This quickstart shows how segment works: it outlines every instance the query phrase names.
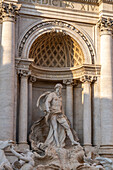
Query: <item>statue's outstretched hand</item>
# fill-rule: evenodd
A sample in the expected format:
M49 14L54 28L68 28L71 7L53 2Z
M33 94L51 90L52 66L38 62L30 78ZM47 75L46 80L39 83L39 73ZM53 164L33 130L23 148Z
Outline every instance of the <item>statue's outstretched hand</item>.
M15 146L13 145L11 145L10 148L10 150L15 150Z
M12 146L14 142L15 141L9 140L8 142L8 146Z

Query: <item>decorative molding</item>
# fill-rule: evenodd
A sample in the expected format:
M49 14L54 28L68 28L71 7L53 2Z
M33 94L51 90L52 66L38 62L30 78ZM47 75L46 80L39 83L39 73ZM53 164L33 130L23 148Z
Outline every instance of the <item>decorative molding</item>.
M77 28L75 28L77 27L63 21L55 20L53 21L46 21L38 24L33 27L26 33L22 39L20 44L19 47L19 57L21 57L24 46L27 40L34 31L35 33L36 29L38 33L38 29L40 29L44 27L48 27L49 25L49 27L58 26L62 28L67 28L73 31L78 34L79 34L79 35L83 40L86 44L89 50L91 56L92 62L93 65L94 63L94 59L95 53L92 45L85 35ZM53 32L53 27L52 30ZM66 35L66 32L65 33Z
M97 76L93 76L85 75L80 78L80 82L84 83L87 82L91 83L97 81Z
M1 2L0 5L0 12L3 19L6 18L16 19L15 18L15 16L19 14L19 11L21 7L21 4L15 4L11 3Z
M111 18L107 18L101 17L98 22L98 27L99 27L101 32L104 31L113 31L113 20Z
M81 66L75 67L71 69L69 68L62 68L60 69L56 68L58 69L52 68L46 68L36 67L36 66L32 64L30 67L30 71L31 69L32 71L31 75L37 78L37 79L46 80L56 80L54 81L58 80L65 81L69 80L70 82L70 79L75 80L73 79L79 80L81 77L86 76L96 77L100 76L100 74L101 66L99 65L90 65L90 64L88 65L84 64Z

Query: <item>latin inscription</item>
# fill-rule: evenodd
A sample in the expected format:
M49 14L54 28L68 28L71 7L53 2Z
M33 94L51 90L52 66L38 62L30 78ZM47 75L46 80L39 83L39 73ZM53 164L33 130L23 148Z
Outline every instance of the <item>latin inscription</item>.
M94 12L98 11L98 6L86 4L81 4L74 2L67 1L63 0L21 0L22 3L22 1L25 2L36 4L44 5L57 7L66 8L77 10L86 11L94 11Z

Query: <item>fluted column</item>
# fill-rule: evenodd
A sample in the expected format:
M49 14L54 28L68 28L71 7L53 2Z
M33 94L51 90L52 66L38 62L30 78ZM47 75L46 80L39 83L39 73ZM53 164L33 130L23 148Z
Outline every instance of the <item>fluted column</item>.
M104 146L112 146L113 148L113 59L112 52L113 48L112 39L113 21L113 20L112 20L108 18L101 18L98 23L99 24L100 32L100 36L101 48L100 53L101 61L101 80L100 85L101 103L101 145Z
M83 140L84 146L91 146L91 77L89 77L85 76L80 79L80 80L83 84Z
M28 81L29 71L25 70L20 70L19 73L21 77L20 90L20 103L19 118L19 144L27 144L27 136L28 120Z
M11 139L13 140L14 136L14 97L15 96L14 91L14 84L15 60L15 17L17 13L20 8L20 5L16 5L9 3L2 2L0 5L0 11L2 15L2 22L3 20L2 27L1 48L0 63L0 127L1 131L0 136L0 140L4 140Z
M63 83L66 84L66 114L71 124L71 127L73 127L73 80L72 79L70 80L64 80Z

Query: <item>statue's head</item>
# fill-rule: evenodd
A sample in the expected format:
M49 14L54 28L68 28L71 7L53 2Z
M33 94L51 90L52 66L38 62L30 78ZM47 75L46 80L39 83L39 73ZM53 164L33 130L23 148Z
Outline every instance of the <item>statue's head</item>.
M54 86L56 87L54 87L56 92L60 94L61 94L61 91L63 87L62 84L59 83Z
M61 88L62 89L63 88L62 84L58 83L57 83L54 88L56 89L57 88Z

